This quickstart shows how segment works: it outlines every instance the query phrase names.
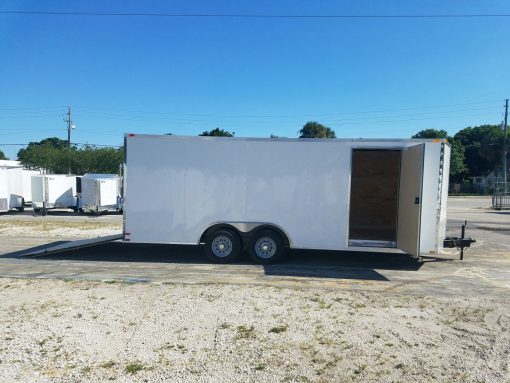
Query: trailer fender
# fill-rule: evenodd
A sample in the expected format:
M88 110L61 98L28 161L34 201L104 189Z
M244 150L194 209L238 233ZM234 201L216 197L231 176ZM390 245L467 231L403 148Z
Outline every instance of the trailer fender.
M259 231L268 229L274 231L280 235L284 243L285 247L291 248L291 239L284 229L274 223L248 222L217 222L208 226L202 233L197 244L201 244L205 243L205 239L209 233L221 229L230 229L237 233L241 237L244 247L248 244L251 237Z

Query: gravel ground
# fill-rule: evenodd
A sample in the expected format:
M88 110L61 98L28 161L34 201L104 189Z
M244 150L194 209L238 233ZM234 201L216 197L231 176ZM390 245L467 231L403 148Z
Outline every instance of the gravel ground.
M510 382L510 299L508 282L508 214L480 210L480 201L473 199L454 199L450 209L451 228L456 232L463 219L468 219L478 241L464 262L427 263L418 271L378 269L389 280L375 281L299 277L299 283L276 284L285 277L266 275L257 266L166 263L137 263L136 273L158 274L149 267L193 281L189 284L158 281L154 277L151 283L127 283L120 280L78 280L94 264L96 275L115 275L109 268L121 268L114 262L72 260L6 260L5 271L17 267L28 270L23 279L0 278L0 382L168 382L374 382ZM51 240L87 238L118 233L122 224L121 215L95 218L79 216L58 216L5 215L0 217L0 243L13 251L36 238ZM68 271L67 280L37 278L46 265ZM224 282L200 283L209 275L219 275ZM343 266L353 273L365 270L359 265ZM241 270L237 276L231 270Z
M509 382L510 302L496 298L419 296L357 291L330 291L322 289L293 289L253 286L214 285L134 284L107 282L0 279L0 381L55 382L105 381L136 382L184 381L189 382L293 382L380 381Z
M97 220L87 221L71 221L67 222L63 220L47 220L39 217L35 219L24 218L26 219L4 219L0 221L0 236L9 237L34 237L57 238L91 238L118 234L122 232L122 221L101 221Z

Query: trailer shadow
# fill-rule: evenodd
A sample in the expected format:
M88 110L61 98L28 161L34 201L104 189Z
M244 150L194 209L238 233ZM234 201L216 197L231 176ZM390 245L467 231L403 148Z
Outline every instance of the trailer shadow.
M273 265L264 265L263 269L266 276L277 276L303 278L320 278L389 281L386 277L376 270L385 270L418 271L425 262L440 261L436 259L430 259L419 261L404 254L326 251L294 250L281 262ZM111 242L93 246L33 257L24 255L36 249L35 248L4 255L3 257L29 258L39 260L103 262L113 262L132 263L135 268L135 263L153 263L211 265L213 273L216 266L224 269L224 265L217 265L211 262L204 256L202 248L197 246L132 244L123 242ZM237 265L255 265L244 253ZM40 248L45 248L57 243L53 243Z

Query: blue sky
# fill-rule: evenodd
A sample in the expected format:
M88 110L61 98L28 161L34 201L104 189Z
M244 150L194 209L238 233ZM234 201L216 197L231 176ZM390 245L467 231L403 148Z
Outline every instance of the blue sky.
M424 128L444 129L452 134L466 126L501 122L503 100L510 96L510 18L431 19L250 19L0 15L0 149L13 159L20 147L4 145L8 143L25 143L51 136L66 138L66 127L63 119L67 104L72 107L76 127L72 142L121 145L124 132L194 135L218 127L237 132L235 136L266 137L272 134L294 138L305 121L316 120L334 129L339 137L407 137ZM117 1L22 1L2 0L0 10L187 13L328 14L391 14L510 13L508 1L333 1L183 1L173 0Z

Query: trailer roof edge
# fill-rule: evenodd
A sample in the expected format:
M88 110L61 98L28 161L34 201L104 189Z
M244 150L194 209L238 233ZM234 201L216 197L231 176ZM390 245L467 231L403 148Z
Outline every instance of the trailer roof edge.
M218 140L253 141L285 141L291 142L295 141L304 142L379 142L405 142L428 143L446 143L450 145L447 139L433 139L389 138L288 138L280 137L276 138L254 137L229 137L207 136L195 136L173 135L141 134L125 133L124 138L150 138L172 140L212 140L210 139Z

